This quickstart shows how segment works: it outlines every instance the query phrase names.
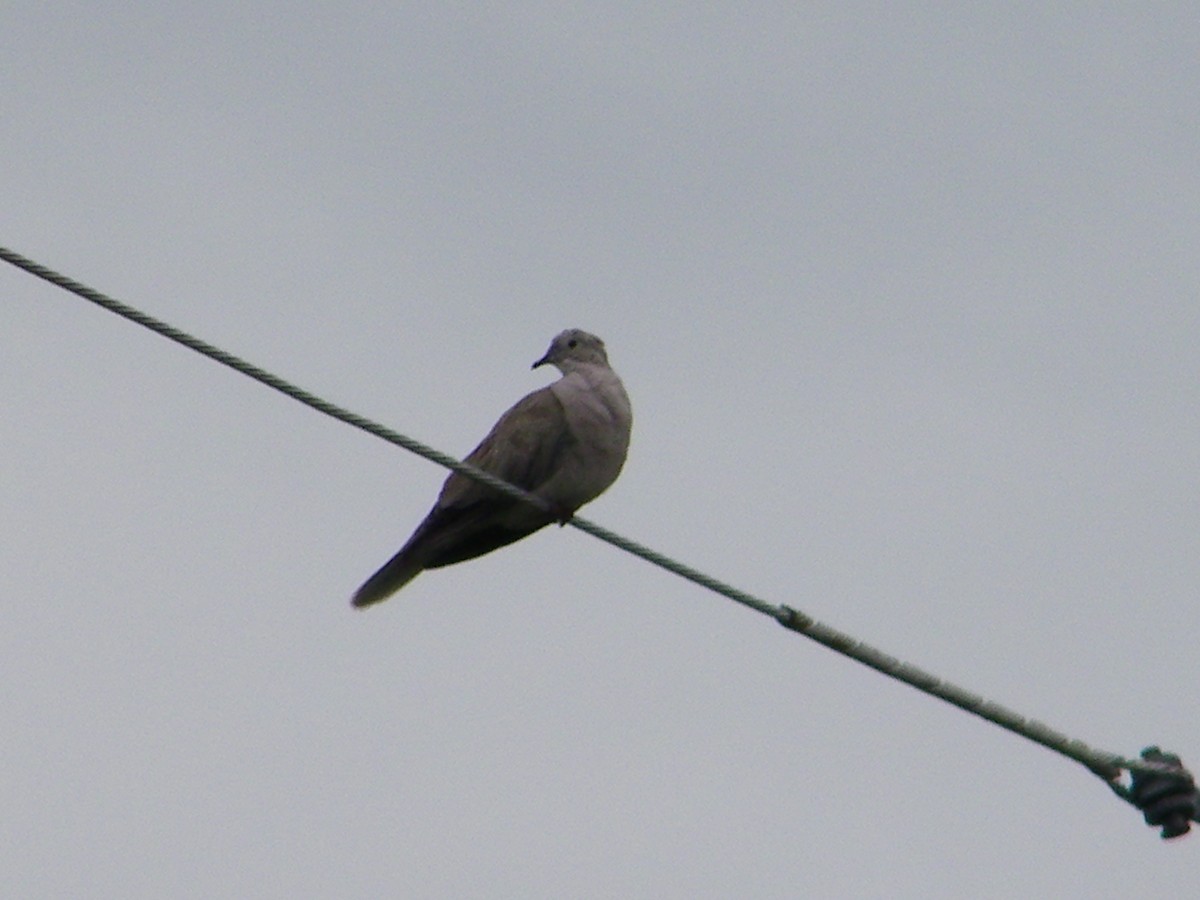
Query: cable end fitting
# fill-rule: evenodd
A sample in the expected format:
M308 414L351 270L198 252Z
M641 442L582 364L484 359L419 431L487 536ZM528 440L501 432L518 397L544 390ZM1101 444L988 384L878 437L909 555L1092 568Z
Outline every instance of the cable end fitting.
M1190 772L1183 767L1180 757L1162 751L1155 745L1142 750L1141 758L1162 767L1164 771L1150 773L1136 770L1132 772L1132 782L1129 789L1130 800L1141 810L1148 825L1161 828L1161 837L1169 840L1189 833L1191 820L1200 821L1200 793Z

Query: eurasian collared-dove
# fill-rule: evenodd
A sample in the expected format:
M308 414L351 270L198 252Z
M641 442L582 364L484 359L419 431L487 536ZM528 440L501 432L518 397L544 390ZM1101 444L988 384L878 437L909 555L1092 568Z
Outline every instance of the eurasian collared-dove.
M630 402L621 381L609 365L602 340L576 328L556 335L547 352L532 368L551 363L563 373L561 379L525 397L504 414L466 461L545 500L551 512L503 495L468 476L453 472L445 482L435 506L399 552L357 590L352 605L362 607L384 600L424 570L471 559L518 540L556 520L565 522L578 508L598 496L616 480L627 454L632 418Z

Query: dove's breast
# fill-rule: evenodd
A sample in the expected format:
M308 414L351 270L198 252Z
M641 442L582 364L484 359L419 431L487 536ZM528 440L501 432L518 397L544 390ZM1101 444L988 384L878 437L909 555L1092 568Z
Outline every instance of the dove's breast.
M570 437L559 472L536 492L557 507L573 510L595 498L614 482L621 470L629 447L632 418L631 405L620 379L610 368L602 366L580 366L551 386L562 404Z

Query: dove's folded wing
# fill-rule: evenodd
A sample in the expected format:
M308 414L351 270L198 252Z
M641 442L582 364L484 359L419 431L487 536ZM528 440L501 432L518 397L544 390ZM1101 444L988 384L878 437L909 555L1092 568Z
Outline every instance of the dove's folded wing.
M485 438L467 457L465 461L526 491L535 491L555 474L574 441L562 404L554 392L547 387L529 394L504 414ZM521 502L503 496L467 475L452 473L444 485L436 505L437 509L462 509L483 501L509 504Z
M552 522L554 515L498 492L468 476L455 472L449 476L433 509L402 548L357 591L353 603L363 607L387 597L425 568L436 568L471 559L512 543ZM528 395L506 412L466 461L527 491L534 491L553 476L574 441L560 400L547 388Z

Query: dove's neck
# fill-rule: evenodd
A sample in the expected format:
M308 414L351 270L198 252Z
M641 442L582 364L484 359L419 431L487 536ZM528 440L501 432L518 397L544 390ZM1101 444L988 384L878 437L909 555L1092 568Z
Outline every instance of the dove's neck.
M579 414L616 423L627 432L631 414L631 406L623 385L616 373L606 364L574 362L564 370L563 377L551 387L563 399L568 410L578 410Z
M603 391L614 385L620 386L621 382L614 371L607 364L571 361L561 368L563 377L560 382L569 382L577 389L585 387L592 390Z
M564 359L560 359L554 363L564 377L576 372L580 372L586 375L594 374L599 371L603 371L611 373L611 369L606 362L598 358L589 359L575 356Z

